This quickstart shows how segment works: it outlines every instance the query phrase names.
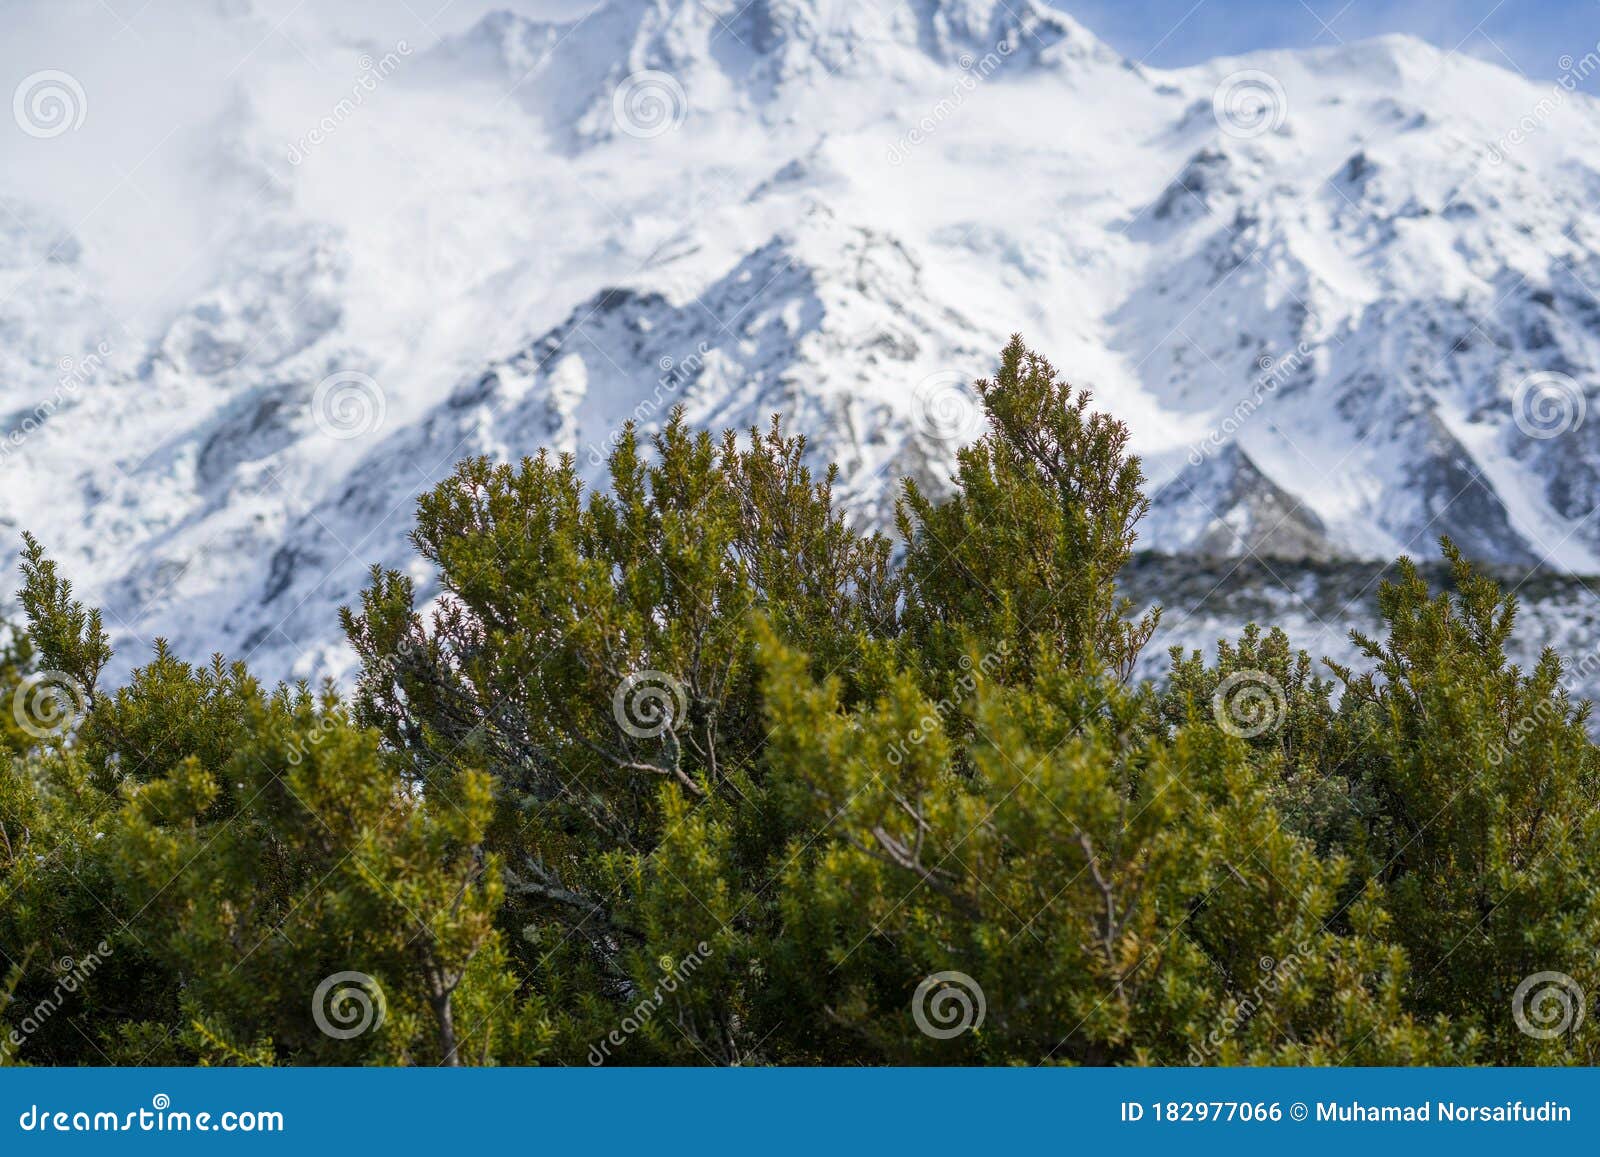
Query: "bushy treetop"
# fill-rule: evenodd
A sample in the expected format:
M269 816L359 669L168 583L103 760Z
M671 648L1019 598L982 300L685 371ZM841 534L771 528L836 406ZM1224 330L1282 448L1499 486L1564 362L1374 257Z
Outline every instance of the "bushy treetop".
M773 425L715 439L674 414L659 432L620 431L603 486L587 487L570 456L467 461L419 502L414 542L433 579L377 569L342 624L361 665L353 689L261 686L241 663L192 664L161 643L119 688L101 685L111 652L104 627L30 536L23 557L25 630L0 655L8 715L0 729L0 1017L8 1027L0 1063L236 1064L827 1063L1306 1064L1595 1063L1600 1051L1573 1002L1600 986L1600 785L1586 706L1570 700L1557 655L1524 672L1506 659L1516 605L1447 543L1454 587L1435 594L1407 561L1377 596L1385 632L1357 639L1365 669L1323 668L1274 627L1185 656L1155 685L1132 678L1159 612L1138 613L1116 584L1147 506L1127 430L1015 338L976 393L988 421L942 492L905 483L892 538L855 526L801 439Z

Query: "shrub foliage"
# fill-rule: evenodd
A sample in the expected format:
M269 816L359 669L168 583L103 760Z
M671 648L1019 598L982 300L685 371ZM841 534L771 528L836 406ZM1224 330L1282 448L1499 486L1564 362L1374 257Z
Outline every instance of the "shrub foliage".
M1454 588L1434 593L1407 562L1378 595L1384 637L1356 637L1365 670L1316 665L1275 628L1184 656L1155 684L1132 677L1158 612L1139 615L1117 588L1147 502L1125 430L1015 338L978 388L989 432L962 452L947 495L905 483L893 539L855 529L798 439L778 425L716 440L675 417L656 435L619 437L604 489L587 489L570 455L464 463L419 503L414 542L433 580L378 569L342 624L360 667L351 689L261 686L241 664L190 665L161 642L120 688L102 685L111 652L102 623L30 537L23 559L25 625L1 655L0 780L0 1062L39 1064L1280 1064L1597 1063L1600 1039L1579 1013L1584 991L1600 991L1600 763L1554 653L1526 672L1507 661L1516 605L1446 543Z

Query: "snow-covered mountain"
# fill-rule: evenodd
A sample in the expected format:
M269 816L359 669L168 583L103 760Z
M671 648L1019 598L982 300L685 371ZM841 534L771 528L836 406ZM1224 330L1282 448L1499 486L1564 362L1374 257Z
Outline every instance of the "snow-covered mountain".
M1033 0L613 0L582 17L540 21L501 11L422 43L322 34L304 13L290 35L249 4L228 0L193 17L243 58L171 139L203 221L156 291L127 293L126 227L55 204L35 176L83 159L73 116L136 98L93 73L26 78L65 104L65 122L19 87L14 113L28 167L0 167L0 522L9 585L20 528L32 529L107 614L130 662L157 633L192 655L222 650L275 677L345 670L334 610L357 593L370 563L416 568L407 539L414 499L465 455L569 450L594 474L625 419L654 427L676 403L708 427L749 426L780 410L846 473L846 494L866 518L883 518L897 477L946 478L956 446L982 432L970 385L1015 330L1132 426L1155 499L1145 544L1178 555L1261 561L1294 603L1294 573L1433 552L1442 532L1501 567L1600 573L1600 422L1583 421L1600 363L1600 110L1587 98L1403 36L1308 52L1270 52L1162 72L1123 59L1065 13ZM1183 642L1228 621L1179 613L1168 628ZM1570 625L1582 580L1552 579L1563 593L1549 620ZM101 175L110 200L140 176L117 167Z

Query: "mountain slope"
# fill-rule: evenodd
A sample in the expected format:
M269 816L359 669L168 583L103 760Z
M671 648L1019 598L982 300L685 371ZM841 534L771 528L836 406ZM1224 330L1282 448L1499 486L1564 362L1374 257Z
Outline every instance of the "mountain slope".
M675 403L708 428L757 424L779 410L845 473L843 492L865 519L884 520L900 475L942 483L958 446L982 431L970 385L1015 329L1132 426L1156 499L1145 545L1171 554L1332 562L1431 553L1440 532L1502 567L1600 571L1600 430L1583 415L1600 369L1600 227L1600 115L1576 95L1520 143L1507 134L1549 93L1499 68L1399 37L1304 53L1266 53L1165 73L1126 62L1067 15L1032 0L913 0L906 2L616 0L583 19L541 22L499 12L428 47L356 45L300 28L292 53L264 49L183 139L199 199L226 209L192 262L201 286L138 316L109 294L104 234L0 185L0 411L11 434L0 522L33 529L108 614L122 644L164 633L185 653L236 653L270 676L340 673L348 662L334 623L371 562L414 567L407 541L413 499L464 455L571 451L592 479L624 420L654 428ZM329 103L307 96L297 52L314 60ZM49 167L55 141L36 140L30 155Z

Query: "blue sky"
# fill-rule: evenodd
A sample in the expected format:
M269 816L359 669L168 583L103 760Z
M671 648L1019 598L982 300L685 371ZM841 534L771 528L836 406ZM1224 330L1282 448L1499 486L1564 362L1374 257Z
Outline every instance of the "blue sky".
M1567 69L1557 62L1564 56L1583 57L1600 43L1600 0L1046 0L1068 12L1126 56L1158 66L1181 66L1217 56L1275 47L1304 48L1398 32L1414 34L1443 47L1485 58L1534 78L1553 80ZM276 14L298 9L347 29L351 35L374 35L388 27L416 29L423 18L442 32L460 31L494 8L511 8L537 18L573 18L594 8L601 0L349 0L313 6L302 0L253 0L259 7ZM90 5L132 20L155 7L147 0L98 0ZM12 3L43 4L46 0L0 0L0 12Z
M1593 0L1386 0L1053 0L1125 55L1159 66L1179 66L1216 56L1268 47L1304 47L1333 44L1393 32L1412 33L1441 46L1490 59L1536 78L1554 78L1564 70L1556 63L1566 53L1580 58L1600 41L1600 2Z
M1125 55L1158 66L1172 67L1261 48L1330 45L1395 32L1412 33L1443 47L1489 59L1533 78L1553 79L1567 70L1558 61L1566 54L1580 59L1600 42L1600 0L1047 0L1066 11ZM491 7L514 7L544 16L574 16L594 7L598 0L405 0L425 15L436 8L454 23L466 23ZM395 0L346 0L357 8L395 6Z

